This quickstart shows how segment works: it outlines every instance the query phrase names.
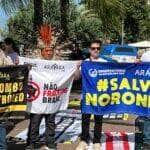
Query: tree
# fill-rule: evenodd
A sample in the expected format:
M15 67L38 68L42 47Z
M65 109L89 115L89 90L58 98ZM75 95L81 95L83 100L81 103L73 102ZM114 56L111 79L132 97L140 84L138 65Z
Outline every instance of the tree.
M60 0L50 0L52 1L48 0L44 0L43 3L43 22L49 24L50 24L55 27L57 28L61 28L60 22L61 18L60 13L60 6L59 8L60 4Z
M34 4L34 30L36 31L39 26L43 24L43 1L48 3L48 0L1 0L1 4L5 11L5 12L9 13L15 11L19 8L21 8L26 7L29 2L33 2ZM63 39L65 40L68 36L68 26L67 28L68 23L68 19L69 5L69 0L60 0L60 4L61 20L61 29L62 29L64 34L63 35Z
M8 30L9 28L8 35L6 35L12 37L16 42L17 40L19 44L28 45L30 44L28 43L32 43L34 46L35 38L36 40L36 35L33 33L35 33L33 29L33 22L34 8L33 3L29 3L27 7L19 9L19 11L13 16L8 20Z
M94 14L93 14L88 10L86 10L85 5L81 5L76 8L72 7L70 10L69 28L69 37L73 37L78 41L79 41L84 44L82 45L86 45L90 42L89 41L93 40L97 38L101 38L103 34L101 30L101 20Z
M121 19L120 19L123 14L124 16L124 11L121 3L120 0L89 0L82 0L81 2L85 4L86 4L87 9L94 11L92 12L96 14L97 14L102 23L101 26L101 30L102 30L104 34L104 38L108 38L107 37L112 31L114 32L118 32L118 35L121 31L120 32L121 26Z
M140 27L141 29L139 35L139 39L144 40L150 40L150 19L146 20L145 20L141 22Z
M34 0L34 26L35 32L43 23L43 0Z
M147 39L150 34L150 26L149 9L147 4L147 0L124 0L123 3L126 9L125 10L125 32L127 41L129 40L134 42L135 41L142 39Z
M28 7L26 6L31 2L33 1L31 0L1 0L0 3L2 7L5 11L8 14L13 12L24 7ZM37 29L41 24L42 26L43 20L43 0L33 0L34 2L34 19L33 23L34 25L34 29L37 30Z
M68 22L69 8L69 0L60 0L60 4L61 18L61 28L63 32L63 38L61 39L65 40L66 40L66 39L68 36Z
M107 37L107 35L119 37L120 34L121 36L121 23L123 19L124 21L124 26L125 36L126 42L130 41L131 42L136 41L142 39L148 39L148 38L150 34L150 17L149 13L150 11L148 7L150 7L147 3L147 0L110 0L82 0L82 3L86 4L86 5L88 9L93 11L94 13L98 15L98 16L102 22L102 26L101 27L104 34L104 37Z
M71 39L75 39L80 41L86 44L89 41L93 39L102 37L103 35L102 31L101 30L101 20L90 12L86 10L84 5L80 6L78 5L76 6L73 1L70 1L70 6L68 14L68 25L67 23L68 29L68 37ZM12 37L21 44L27 45L28 46L29 44L32 45L34 40L33 22L34 10L34 4L31 2L24 8L17 10L19 11L9 19L8 24L10 30L8 36ZM61 4L59 0L54 0L48 1L50 0L46 0L44 1L43 2L43 22L46 23L50 24L58 30L60 30L61 24L61 20L60 7L57 7Z

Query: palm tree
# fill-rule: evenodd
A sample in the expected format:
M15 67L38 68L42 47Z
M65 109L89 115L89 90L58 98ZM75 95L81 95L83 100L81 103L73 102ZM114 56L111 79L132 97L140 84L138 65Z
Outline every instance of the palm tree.
M123 6L120 0L82 0L81 2L85 4L87 8L88 9L92 11L93 11L93 13L97 14L101 21L102 22L102 26L101 26L103 33L104 31L105 36L107 36L112 29L114 27L119 25L117 24L120 24L121 27L121 21L120 23L117 21L120 21L120 19L123 15L123 11L124 12L122 5ZM118 27L117 30L119 29Z
M65 40L66 40L66 39L68 36L68 26L67 28L68 22L68 18L69 12L68 14L69 8L69 0L60 0L60 5L61 19L61 28L63 32L63 38L61 39Z
M43 24L43 0L34 0L34 28L35 30Z
M25 7L31 2L33 1L31 0L0 0L0 4L7 14L9 14L13 13L13 12L18 10L20 8ZM38 27L43 24L43 0L33 0L34 6L34 28L36 31Z

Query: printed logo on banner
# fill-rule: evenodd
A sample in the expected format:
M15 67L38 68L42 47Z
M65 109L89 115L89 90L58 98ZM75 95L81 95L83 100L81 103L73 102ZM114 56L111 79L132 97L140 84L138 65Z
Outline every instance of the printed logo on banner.
M90 69L89 71L89 75L92 77L97 77L98 73L96 69Z
M32 81L30 81L28 85L28 93L27 94L28 98L27 96L27 101L30 102L34 101L39 97L40 93L40 88L38 84Z
M103 69L101 70L99 69L92 68L88 70L88 72L89 76L94 78L95 77L99 76L112 75L124 75L126 71L125 69Z
M64 72L65 72L65 67L62 65L54 64L52 65L45 65L44 68L47 69L54 71L59 71L57 70Z

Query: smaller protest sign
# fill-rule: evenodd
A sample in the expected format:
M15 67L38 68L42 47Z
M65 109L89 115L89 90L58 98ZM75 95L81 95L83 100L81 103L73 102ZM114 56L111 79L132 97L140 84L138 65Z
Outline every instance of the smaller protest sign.
M1 67L0 70L0 113L10 112L15 111L24 111L26 107L26 97L27 91L28 73L28 66L26 65L18 65L20 66L15 66Z

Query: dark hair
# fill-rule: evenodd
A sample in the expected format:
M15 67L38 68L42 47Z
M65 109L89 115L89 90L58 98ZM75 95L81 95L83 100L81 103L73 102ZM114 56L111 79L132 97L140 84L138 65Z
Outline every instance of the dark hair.
M12 45L13 50L17 53L19 54L19 50L17 46L16 45L16 44L12 38L8 37L4 39L5 44L8 45Z
M94 40L90 42L90 46L95 43L99 44L101 46L102 45L102 41L98 40Z
M0 49L3 49L3 44L4 44L1 40L0 42Z

